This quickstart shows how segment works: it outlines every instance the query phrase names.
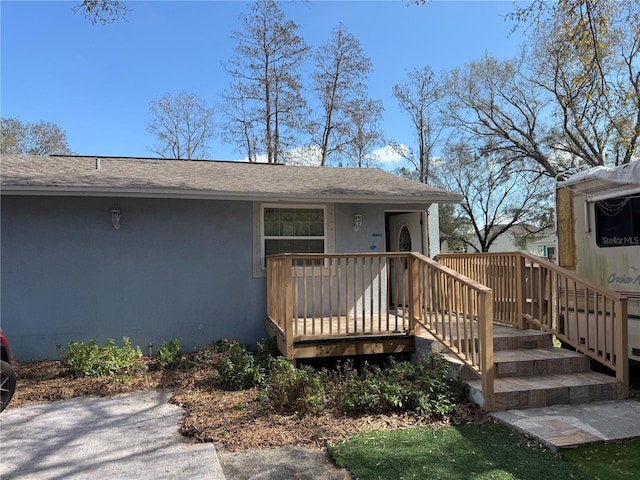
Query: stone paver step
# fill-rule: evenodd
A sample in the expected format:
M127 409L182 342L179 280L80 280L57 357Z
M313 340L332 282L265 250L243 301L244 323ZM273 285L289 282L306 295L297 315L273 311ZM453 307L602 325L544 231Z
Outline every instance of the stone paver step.
M622 399L623 390L621 382L614 378L606 375L594 372L585 372L581 373L555 374L542 376L497 378L494 383L495 403L495 410L501 410L531 408L538 408L558 404L573 404ZM483 406L481 383L478 379L467 382L470 388L470 394L474 402Z
M573 404L617 400L623 398L623 385L616 378L590 371L590 361L588 357L578 352L552 347L553 336L549 333L536 330L522 330L501 325L494 325L493 334L495 377L494 391L495 397L495 410L522 409L537 408L560 404ZM450 375L468 383L470 390L469 397L475 403L484 407L481 383L476 374L461 361L449 355ZM427 350L447 353L447 349L442 346ZM419 338L428 343L430 335L426 333ZM437 340L431 336L432 344L438 344ZM478 349L478 344L470 347Z
M573 405L556 405L538 409L514 410L492 413L493 417L535 438L553 451L563 448L574 447L595 442L616 441L640 436L640 402L629 400L612 401Z
M569 373L588 372L590 368L590 361L586 356L580 353L560 348L534 348L536 349L502 350L494 352L494 360L496 371L496 377L501 378Z
M552 348L552 335L548 333L536 330L522 330L510 327L494 325L493 340L494 352L505 350L514 350L544 348Z

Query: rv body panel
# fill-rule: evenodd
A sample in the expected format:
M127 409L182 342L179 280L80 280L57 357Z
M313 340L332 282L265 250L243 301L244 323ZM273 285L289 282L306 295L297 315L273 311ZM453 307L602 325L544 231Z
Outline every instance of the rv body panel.
M631 360L640 362L640 162L636 161L624 166L608 169L599 167L577 174L558 184L556 201L559 265L574 271L580 276L626 297L628 314L628 353ZM588 331L590 306L583 306L577 308L580 313L571 317L581 324L581 331ZM612 338L611 332L602 332L599 339Z

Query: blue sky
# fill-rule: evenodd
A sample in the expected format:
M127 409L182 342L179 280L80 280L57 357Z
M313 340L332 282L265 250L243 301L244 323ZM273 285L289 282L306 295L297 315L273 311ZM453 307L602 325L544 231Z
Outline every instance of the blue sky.
M223 67L235 47L230 35L240 28L239 14L247 11L251 3L240 1L129 1L127 20L107 26L93 25L81 15L72 13L73 6L80 1L19 1L1 0L1 41L0 114L4 117L18 117L25 122L52 121L66 130L69 145L77 154L109 156L153 156L149 149L154 139L146 132L150 101L167 93L176 94L181 91L194 93L214 108L230 80ZM522 39L519 31L510 35L512 24L503 18L512 8L512 0L477 1L435 0L421 6L412 5L405 0L369 1L282 1L281 6L286 16L300 25L300 33L312 48L326 42L339 21L359 39L365 53L372 59L373 69L368 82L370 96L383 102L385 109L383 128L385 135L400 143L413 144L409 119L401 112L392 96L392 85L405 81L407 71L429 65L436 72L448 70L479 58L488 52L502 59L516 55ZM243 155L216 140L210 145L212 159L240 159Z

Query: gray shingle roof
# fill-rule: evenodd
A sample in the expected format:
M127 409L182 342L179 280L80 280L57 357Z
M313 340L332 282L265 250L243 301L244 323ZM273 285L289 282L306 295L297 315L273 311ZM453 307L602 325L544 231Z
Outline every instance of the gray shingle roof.
M101 157L1 155L0 168L2 194L90 195L99 196L140 196L151 197L313 201L385 203L458 203L461 197L442 189L422 184L375 169L291 166L237 162L202 161ZM100 165L97 169L97 157Z

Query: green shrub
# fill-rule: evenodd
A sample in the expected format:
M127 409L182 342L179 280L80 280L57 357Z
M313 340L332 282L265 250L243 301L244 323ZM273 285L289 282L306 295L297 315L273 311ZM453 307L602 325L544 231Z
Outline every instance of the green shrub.
M353 368L353 362L347 361L332 372L324 371L320 373L307 366L296 369L286 358L277 355L274 341L266 341L258 345L254 356L240 342L223 339L204 350L197 352L193 358L195 363L210 367L215 371L219 387L226 390L240 390L263 385L258 398L264 408L277 413L320 414L329 403L345 413L363 414L412 411L421 414L445 415L454 411L458 403L464 399L467 387L462 383L447 378L448 366L442 355L434 354L416 364L396 361L391 357L386 368L367 364L359 371Z
M324 411L324 403L325 387L321 375L308 365L297 369L285 357L278 357L271 360L269 369L270 373L266 380L264 385L258 396L259 400L266 409L278 413L289 414L293 413L304 414L310 413L318 415Z
M346 413L378 413L403 409L402 393L400 385L395 380L389 381L380 367L366 363L360 373L353 367L352 362L348 361L338 368L333 377L333 398L340 410Z
M442 354L432 354L424 359L419 359L417 365L406 362L400 363L392 362L386 374L392 378L397 378L402 387L405 394L403 398L406 405L406 409L422 413L436 414L442 416L453 412L459 402L465 399L468 387L462 382L447 377L448 371L448 365Z
M70 342L67 347L58 346L58 351L64 364L73 370L76 375L83 376L122 375L130 374L147 368L144 364L138 361L142 356L141 347L132 348L129 337L123 337L123 347L118 347L112 339L106 340L100 347L94 339L87 342Z
M183 357L179 341L173 337L169 342L163 342L159 348L157 357L158 365L161 369L171 369L180 367L183 363Z
M234 340L221 339L208 348L195 354L194 361L199 364L211 366L217 374L219 385L223 390L241 390L255 387L261 383L264 379L264 368L256 364L254 357L247 349L246 346Z
M440 354L433 354L424 360L419 360L418 365L407 362L399 362L391 358L388 367L384 369L366 364L359 373L350 362L345 363L331 376L333 398L340 410L346 413L377 413L411 411L423 414L432 414L443 415L453 412L466 393L465 384L447 378L447 364Z
M272 359L282 357L281 353L278 348L275 338L269 338L261 341L257 343L256 347L255 356L255 360L257 364L263 368L268 371L271 365Z

